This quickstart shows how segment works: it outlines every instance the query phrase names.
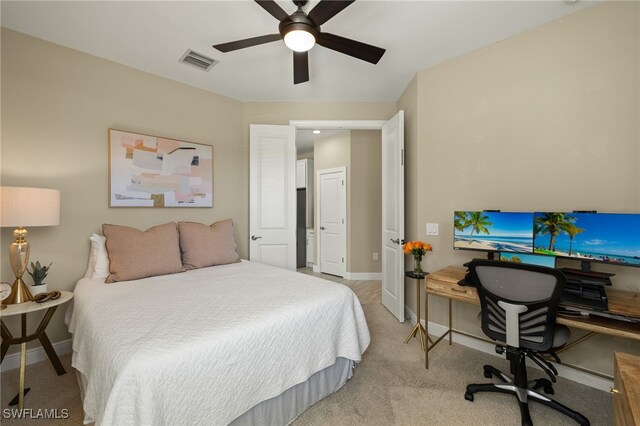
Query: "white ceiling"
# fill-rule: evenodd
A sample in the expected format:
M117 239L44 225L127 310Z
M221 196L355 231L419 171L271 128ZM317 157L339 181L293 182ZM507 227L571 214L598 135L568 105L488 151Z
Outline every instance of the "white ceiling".
M322 26L322 30L386 48L387 52L376 66L318 46L310 51L310 82L293 85L292 54L281 41L223 54L212 48L213 44L277 32L278 21L251 0L209 1L1 1L1 24L5 27L158 75L243 101L277 101L294 100L317 101L396 101L416 72L590 6L594 2L548 1L383 1L358 0ZM177 61L188 48L221 61L209 71L205 72ZM296 9L291 1L277 1L289 14ZM318 1L312 1L304 8L308 12Z

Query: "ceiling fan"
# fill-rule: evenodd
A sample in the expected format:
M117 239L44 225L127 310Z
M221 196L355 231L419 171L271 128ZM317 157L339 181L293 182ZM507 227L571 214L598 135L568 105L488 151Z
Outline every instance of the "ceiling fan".
M301 8L307 4L307 0L294 0L293 2L298 8L293 14L289 15L273 0L253 0L274 17L280 21L278 33L261 36L214 45L214 48L224 53L271 42L283 39L285 43L293 52L294 85L309 81L308 51L317 43L322 46L373 64L377 64L385 52L385 49L329 33L322 32L320 26L343 10L356 0L322 0L307 14Z

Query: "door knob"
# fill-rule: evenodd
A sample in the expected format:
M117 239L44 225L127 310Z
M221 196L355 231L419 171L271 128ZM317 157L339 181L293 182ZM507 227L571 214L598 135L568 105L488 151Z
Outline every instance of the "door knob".
M254 242L255 241L262 238L263 237L259 236L252 235L251 238Z
M399 238L397 239L390 239L391 241L392 242L396 244L400 244L400 240Z
M325 228L326 227L322 226L321 225L320 230L325 230Z

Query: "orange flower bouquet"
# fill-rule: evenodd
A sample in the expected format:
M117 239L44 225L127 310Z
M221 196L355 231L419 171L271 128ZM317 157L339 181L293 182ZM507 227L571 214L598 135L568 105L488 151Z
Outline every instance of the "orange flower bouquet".
M424 272L421 267L421 262L423 257L428 251L432 251L433 248L430 244L419 241L412 241L406 242L403 246L403 250L405 254L409 254L413 255L415 262L414 274L423 276Z

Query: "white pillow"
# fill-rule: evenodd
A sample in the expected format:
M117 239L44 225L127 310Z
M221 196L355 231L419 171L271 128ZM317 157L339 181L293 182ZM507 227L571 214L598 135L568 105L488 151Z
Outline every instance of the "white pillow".
M90 240L91 241L89 258L87 268L84 277L87 278L106 278L109 274L109 261L106 246L106 237L94 233L91 235Z

